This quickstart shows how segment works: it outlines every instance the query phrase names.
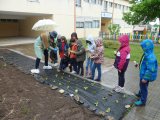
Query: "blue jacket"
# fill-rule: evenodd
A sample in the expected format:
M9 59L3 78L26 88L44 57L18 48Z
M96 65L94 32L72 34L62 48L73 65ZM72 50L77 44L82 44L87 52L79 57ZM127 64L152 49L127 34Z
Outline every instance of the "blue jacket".
M141 60L140 65L140 77L141 81L143 79L151 82L152 81L156 80L157 77L158 67L157 59L154 53L154 45L152 41L153 40L147 40L149 39L145 40L142 43L141 41L141 46L144 52L144 53Z

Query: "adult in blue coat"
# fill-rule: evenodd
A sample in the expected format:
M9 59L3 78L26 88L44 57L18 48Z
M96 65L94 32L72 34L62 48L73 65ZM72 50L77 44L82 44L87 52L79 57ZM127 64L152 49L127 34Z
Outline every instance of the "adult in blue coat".
M138 94L136 95L140 97L141 98L137 101L135 103L136 106L142 106L146 104L148 93L148 88L149 82L155 81L157 77L158 67L157 59L154 53L154 45L152 40L147 39L142 42L141 41L141 46L144 52L144 54L142 56L141 61L139 66L140 70L140 90Z

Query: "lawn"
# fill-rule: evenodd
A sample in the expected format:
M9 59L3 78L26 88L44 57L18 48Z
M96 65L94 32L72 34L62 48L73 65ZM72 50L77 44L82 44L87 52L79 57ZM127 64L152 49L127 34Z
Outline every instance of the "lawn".
M114 53L115 49L116 51L118 47L119 47L118 42L114 41L116 42L110 41L105 41L104 44L105 50L105 54L104 52L105 56L106 57L111 58L115 58ZM139 60L140 60L143 53L142 49L140 45L131 43L130 45L131 49L131 59L132 61L136 61L139 62ZM155 46L155 49L154 49L156 56L158 60L159 65L160 63L160 46Z

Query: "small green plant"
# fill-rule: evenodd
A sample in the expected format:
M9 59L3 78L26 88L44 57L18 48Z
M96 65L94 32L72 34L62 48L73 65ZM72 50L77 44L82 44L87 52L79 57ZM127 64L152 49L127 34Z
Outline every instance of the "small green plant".
M110 113L111 111L112 110L108 107L106 110L106 113Z
M98 106L99 102L97 101L94 103L96 107Z
M118 100L115 101L118 105L119 101Z
M71 86L67 86L67 89L71 88L69 87Z
M87 86L83 88L86 90L89 88Z
M102 100L107 100L107 97L103 97Z
M25 105L22 105L21 108L21 113L25 115L26 115L30 112L29 108Z

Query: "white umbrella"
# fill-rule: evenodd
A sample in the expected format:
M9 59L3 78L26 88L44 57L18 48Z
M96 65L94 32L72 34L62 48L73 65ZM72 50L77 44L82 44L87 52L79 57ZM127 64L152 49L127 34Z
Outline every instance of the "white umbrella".
M49 19L42 19L44 20L40 20L33 25L32 30L39 31L50 31L54 29L54 27L58 26L57 25L53 20Z

